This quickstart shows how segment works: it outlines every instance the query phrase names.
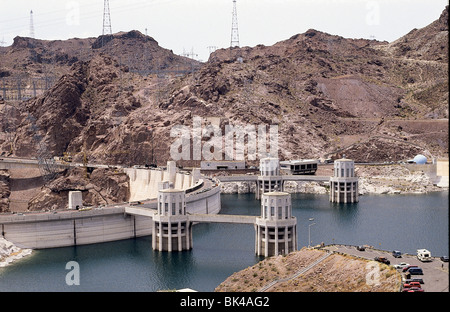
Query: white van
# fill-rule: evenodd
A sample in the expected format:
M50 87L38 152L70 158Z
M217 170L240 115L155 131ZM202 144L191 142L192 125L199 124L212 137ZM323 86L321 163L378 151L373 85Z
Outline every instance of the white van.
M431 256L431 252L425 249L418 249L417 252L417 257L420 261L425 262L432 261Z

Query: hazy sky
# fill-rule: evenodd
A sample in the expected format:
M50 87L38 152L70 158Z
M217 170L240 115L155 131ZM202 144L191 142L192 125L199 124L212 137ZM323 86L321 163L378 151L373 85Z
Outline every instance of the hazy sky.
M348 38L374 38L378 40L394 41L414 28L424 27L438 18L448 2L447 0L237 0L240 46L271 45L312 28L335 35L339 35ZM161 46L181 55L184 51L198 53L197 59L206 61L209 55L209 46L223 48L230 47L233 0L110 0L111 23L113 32L136 30L153 37ZM92 0L0 0L0 45L11 45L14 36L30 36L30 10L33 11L35 38L42 39L59 39L96 37L102 34L104 0Z

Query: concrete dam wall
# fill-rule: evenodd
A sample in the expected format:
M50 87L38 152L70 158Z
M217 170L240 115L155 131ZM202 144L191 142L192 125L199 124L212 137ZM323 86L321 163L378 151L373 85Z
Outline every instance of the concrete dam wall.
M156 169L149 170L147 169L131 169L124 169L130 179L130 201L136 201L156 198L162 183L167 182L172 184L173 188L185 190L193 186L195 183L193 175L178 173L177 172L173 173Z
M109 208L87 211L76 211L53 214L40 214L16 216L8 218L2 216L0 220L1 224L2 236L7 240L22 248L40 249L80 245L112 241L148 235L147 228L151 227L151 218L126 215L123 207L119 208Z
M51 212L19 215L0 215L0 222L1 236L21 248L41 249L106 242L152 235L152 217L133 215L126 212L126 205L122 206L110 207L85 211L67 211L55 213ZM188 195L186 199L186 210L190 213L216 214L220 212L220 186L215 186L209 190L201 193ZM151 208L139 208L155 211Z
M85 210L73 210L56 212L17 214L6 214L0 215L0 236L22 248L40 249L99 243L152 235L152 217L133 214L126 211L128 204L119 204L115 206ZM218 214L221 208L220 195L220 185L208 179L201 179L199 170L194 169L191 174L176 172L176 167L168 163L168 170L134 168L125 170L130 178L130 202L139 201L145 201L144 205L132 206L147 210L150 212L155 211L157 202L156 198L159 189L171 187L186 191L186 211L191 214Z

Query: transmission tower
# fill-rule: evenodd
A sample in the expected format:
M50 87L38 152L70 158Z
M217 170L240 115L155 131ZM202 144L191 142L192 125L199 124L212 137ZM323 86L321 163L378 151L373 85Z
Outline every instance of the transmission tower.
M111 19L110 15L109 0L104 0L104 4L103 23L103 28L102 35L112 35Z
M30 33L30 37L33 38L35 37L34 27L33 16L33 12L31 9L30 14L30 27L29 31Z
M239 39L238 24L237 13L236 0L233 0L233 4L232 21L231 40L231 48L235 47L239 47Z

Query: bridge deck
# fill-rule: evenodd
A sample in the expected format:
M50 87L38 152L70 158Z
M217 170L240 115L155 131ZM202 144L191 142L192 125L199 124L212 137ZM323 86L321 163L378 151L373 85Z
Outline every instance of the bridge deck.
M191 222L210 223L224 223L247 224L254 224L256 221L256 216L237 215L207 214L188 214L188 218ZM147 208L134 207L127 206L125 209L125 213L132 215L137 215L141 216L152 217L156 214L156 210Z
M237 215L226 215L218 214L214 215L206 214L192 214L190 215L189 216L189 220L193 222L219 223L225 223L248 224L254 224L256 221L257 216Z
M329 176L304 175L282 175L283 180L288 181L311 181L326 182L330 180ZM255 175L233 175L231 176L217 176L216 178L221 182L256 182L259 176Z

